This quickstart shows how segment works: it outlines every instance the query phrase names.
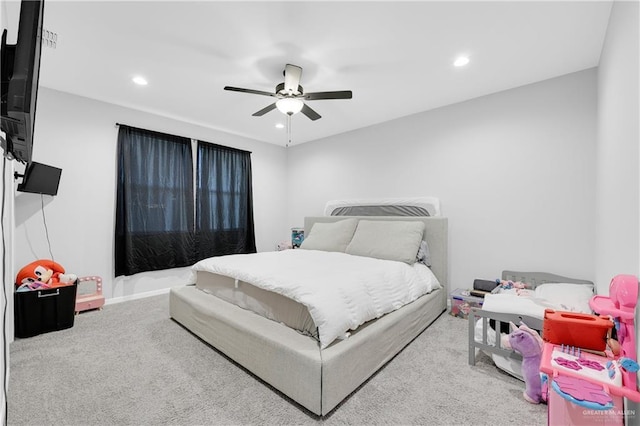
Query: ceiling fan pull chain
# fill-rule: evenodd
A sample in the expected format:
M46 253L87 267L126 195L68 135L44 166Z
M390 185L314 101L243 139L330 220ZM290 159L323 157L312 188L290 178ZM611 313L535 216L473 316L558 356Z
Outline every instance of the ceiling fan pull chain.
M287 115L287 140L286 147L288 147L291 143L291 119L292 115L288 114Z

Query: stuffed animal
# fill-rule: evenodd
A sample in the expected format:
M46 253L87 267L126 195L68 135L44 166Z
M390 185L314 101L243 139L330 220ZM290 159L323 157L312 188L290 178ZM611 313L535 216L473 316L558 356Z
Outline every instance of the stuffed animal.
M40 282L51 288L71 284L77 280L76 274L65 274L65 270L60 264L48 259L41 259L32 262L20 269L16 277L16 286L19 287L25 285L33 286L33 283Z
M39 281L34 281L32 282L28 282L20 285L16 288L16 292L23 292L37 290L45 290L51 288L51 286Z
M514 289L525 289L529 287L527 284L520 281L504 280L497 279L496 284L505 290Z
M523 359L522 366L522 372L525 382L525 392L523 393L524 399L531 403L536 404L542 402L542 385L540 375L540 367L543 345L542 339L536 331L528 327L523 323L517 328L514 323L510 323L511 328L511 332L506 340L506 347L509 347L522 355Z

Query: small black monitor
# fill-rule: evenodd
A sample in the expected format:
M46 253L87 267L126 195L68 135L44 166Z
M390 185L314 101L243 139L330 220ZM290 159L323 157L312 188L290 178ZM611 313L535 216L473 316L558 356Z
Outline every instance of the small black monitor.
M57 195L62 169L55 167L35 162L30 162L27 167L24 174L22 183L18 185L17 190L23 192L36 193L55 196Z

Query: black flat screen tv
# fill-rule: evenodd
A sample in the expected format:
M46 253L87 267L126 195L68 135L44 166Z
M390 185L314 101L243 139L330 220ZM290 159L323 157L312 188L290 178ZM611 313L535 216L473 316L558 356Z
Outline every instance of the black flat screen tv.
M59 168L35 162L30 162L25 170L22 183L18 185L17 190L23 192L36 193L55 196L57 194L62 170Z
M17 40L15 45L6 44L7 30L3 31L0 50L1 62L1 92L0 127L6 136L6 142L2 147L7 157L15 159L23 163L31 162L40 64L44 5L44 0L22 0L20 7L20 14Z

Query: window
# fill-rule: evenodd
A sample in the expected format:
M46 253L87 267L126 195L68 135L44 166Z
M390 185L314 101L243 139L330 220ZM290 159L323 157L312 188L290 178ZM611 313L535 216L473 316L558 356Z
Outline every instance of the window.
M130 275L141 272L188 266L203 258L223 254L255 252L255 241L253 225L250 153L198 141L198 156L196 181L198 185L197 197L194 193L194 178L192 156L192 141L189 139L121 125L118 136L118 168L115 243L115 276Z
M250 153L209 143L198 141L197 158L196 199L196 259L201 259L217 255L256 252L253 221Z

